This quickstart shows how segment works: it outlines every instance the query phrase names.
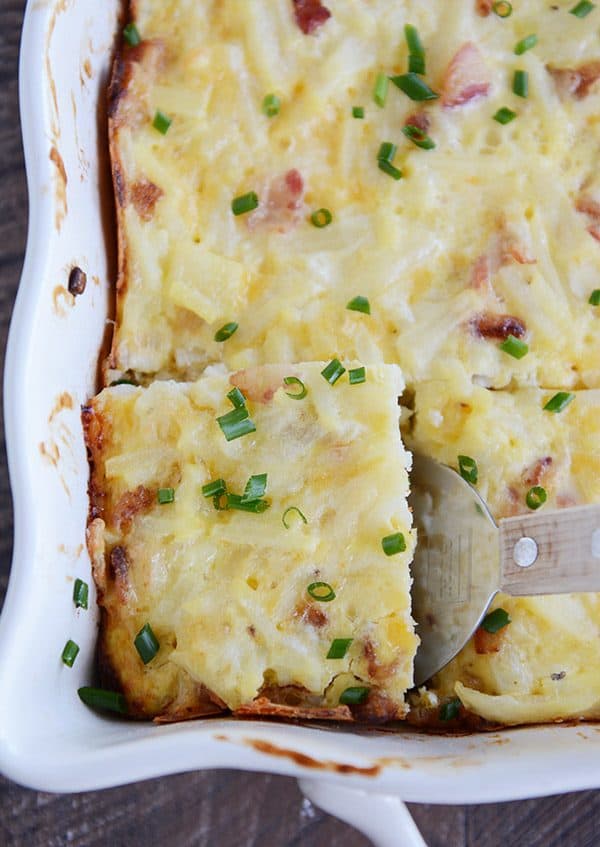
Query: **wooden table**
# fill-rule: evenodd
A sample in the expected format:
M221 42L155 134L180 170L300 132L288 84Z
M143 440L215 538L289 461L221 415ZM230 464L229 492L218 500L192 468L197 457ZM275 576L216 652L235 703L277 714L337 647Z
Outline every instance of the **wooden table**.
M361 835L304 802L293 779L224 771L180 775L111 790L71 796L59 796L26 790L0 778L0 847L61 847L70 843L76 847L138 847L167 844L171 847L316 847L364 847L368 843ZM414 816L431 847L600 847L600 792L587 792L541 800L482 806L412 806ZM27 203L17 104L17 59L24 0L0 0L0 293L0 368L3 368L3 354L12 305L21 269L26 231ZM4 451L0 447L0 604L5 593L9 571L12 540L11 504ZM448 785L448 800L452 798L452 786ZM3 430L0 410L0 436Z

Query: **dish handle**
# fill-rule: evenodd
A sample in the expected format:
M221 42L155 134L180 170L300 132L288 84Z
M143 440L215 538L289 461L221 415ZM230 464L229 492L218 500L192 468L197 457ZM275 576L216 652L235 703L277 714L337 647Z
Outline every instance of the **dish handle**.
M356 828L370 839L375 847L427 847L406 805L396 796L377 793L316 779L300 779L298 782L301 792L316 806Z

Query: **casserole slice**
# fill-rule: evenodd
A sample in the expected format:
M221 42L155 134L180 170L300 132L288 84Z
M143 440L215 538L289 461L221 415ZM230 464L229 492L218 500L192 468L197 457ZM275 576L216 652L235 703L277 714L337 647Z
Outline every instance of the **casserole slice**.
M103 390L82 412L91 465L89 545L102 615L98 654L103 686L122 690L131 716L168 721L231 710L240 714L272 714L286 717L381 721L403 718L417 642L410 611L410 563L414 541L407 501L409 456L400 441L397 398L404 388L398 367L382 365L342 372L335 362L263 367L230 374L212 367L195 383L156 382L148 388L122 385Z

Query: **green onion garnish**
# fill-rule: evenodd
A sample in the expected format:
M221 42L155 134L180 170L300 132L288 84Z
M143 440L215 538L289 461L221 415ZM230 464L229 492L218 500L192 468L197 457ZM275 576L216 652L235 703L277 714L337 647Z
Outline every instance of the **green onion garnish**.
M499 345L500 349L509 355L517 359L523 358L529 351L528 345L520 339L510 334L509 334L507 338Z
M547 492L542 486L534 486L526 493L526 503L529 509L536 510L540 508L547 500Z
M374 88L373 97L375 103L382 108L384 107L386 101L388 89L388 77L381 72L377 77Z
M146 623L138 633L134 641L134 645L144 664L148 664L157 654L159 650L159 643L149 623Z
M363 313L369 315L371 314L370 305L368 298L358 295L346 304L346 309Z
M413 142L419 148L427 150L434 149L436 145L432 139L418 127L407 123L402 129L403 134Z
M353 118L358 119L364 119L365 111L364 112L364 107L360 106L356 106L352 107L352 114Z
M131 47L138 46L141 42L141 37L139 32L134 22L131 22L125 26L123 30L123 36L127 44Z
M335 638L332 642L326 657L328 659L341 659L345 657L348 650L353 641L353 638Z
M65 645L61 657L64 664L69 667L73 667L73 665L80 650L79 646L72 640L68 640Z
M335 599L336 596L332 586L325 582L313 582L307 588L308 594L314 599L320 602L329 602Z
M453 698L453 699L441 705L439 712L439 718L443 721L448 721L456 719L459 715L461 705L461 701L457 698Z
M319 228L323 228L329 225L332 221L332 214L329 210L325 208L321 208L311 214L310 218L311 222L315 227Z
M412 100L419 102L438 99L439 95L432 90L414 71L401 75L390 77L390 80L408 96Z
M253 191L243 195L239 196L233 199L231 206L232 211L235 216L238 216L249 212L257 208L259 204L258 195Z
M158 489L157 495L158 503L162 505L167 504L174 502L175 496L174 488L162 488Z
M516 70L514 74L513 85L513 90L514 94L523 98L528 98L528 72L523 70Z
M262 498L266 492L268 476L266 472L262 474L254 475L250 477L245 487L244 493L241 498L241 503L245 504L254 502Z
M289 530L290 525L287 521L287 516L291 513L297 514L304 524L309 523L307 519L300 509L294 506L292 506L287 508L284 512L282 516L282 522L285 528Z
M258 514L265 512L270 506L269 502L263 499L258 499L247 502L243 500L243 496L229 493L225 495L226 499L224 506L219 506L220 510L235 510Z
M338 359L334 358L321 372L321 375L333 386L345 372L346 370Z
M152 126L159 132L164 135L166 135L172 123L172 119L163 112L161 110L157 110L154 117Z
M345 705L358 705L364 703L368 697L370 690L368 687L360 686L352 686L345 689L340 696L339 703Z
M517 117L516 113L507 107L502 107L494 114L493 119L499 123L505 125L513 121Z
M486 616L481 623L481 627L486 631L493 634L503 628L511 622L511 620L507 612L502 608L497 608Z
M404 26L404 31L409 53L409 72L423 75L426 73L425 52L418 32L415 26L408 24Z
M349 370L349 384L351 385L360 384L366 382L366 370L364 366L358 368Z
M293 376L285 377L283 381L285 385L290 385L297 386L300 390L297 392L285 392L287 396L293 399L300 400L305 398L308 392L308 390L304 384L299 378Z
M499 1L494 3L492 9L494 13L498 16L502 18L508 18L512 14L513 8L511 3L504 0L497 0Z
M426 71L426 65L424 56L418 56L413 54L409 54L408 61L408 72L421 75L425 75Z
M227 489L225 481L221 478L219 478L208 483L202 486L202 493L204 497L217 497L226 493Z
M124 696L120 693L92 687L85 686L78 689L78 695L83 703L93 708L121 713L127 713L127 706Z
M515 47L514 51L516 55L521 55L533 48L537 45L538 39L536 34L530 34L518 42Z
M384 553L388 556L391 556L406 551L406 542L403 533L397 532L382 538L381 542Z
M246 399L243 393L238 387L234 387L231 391L228 392L227 397L230 401L234 408L243 408L246 404Z
M396 154L397 150L397 146L391 142L384 142L380 145L377 156L378 160L382 161L392 162Z
M596 306L600 305L600 289L595 289L591 294L588 301L590 305Z
M463 455L458 455L458 463L460 475L468 482L473 485L476 485L478 480L478 469L476 461L471 457Z
M73 595L73 601L76 608L82 608L86 610L88 609L89 588L87 583L77 577L74 584Z
M228 442L256 431L256 426L250 418L246 406L233 410L217 418L217 421Z
M280 112L281 102L278 96L274 94L269 94L264 97L262 105L262 110L265 115L270 118L275 116Z
M581 0L581 2L577 3L570 11L571 14L579 18L584 18L595 8L595 4L594 4L588 0Z
M563 411L575 398L575 394L567 392L558 392L544 405L543 409L550 412L558 413Z
M227 498L228 496L226 491L218 494L213 497L213 506L215 510L220 511L228 509Z
M235 322L229 322L224 325L215 333L214 337L214 341L219 342L223 342L229 339L237 330L239 325Z
M403 175L402 171L389 162L385 160L380 159L378 162L378 166L380 170L391 176L396 180L400 180Z

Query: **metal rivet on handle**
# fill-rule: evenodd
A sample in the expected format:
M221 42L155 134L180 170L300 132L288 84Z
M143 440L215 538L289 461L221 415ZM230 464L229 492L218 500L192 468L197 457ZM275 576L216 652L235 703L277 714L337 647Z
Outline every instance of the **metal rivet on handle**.
M591 545L592 551L592 556L595 558L600 558L600 528L597 528L592 534L592 541Z
M534 539L529 537L522 537L515 545L513 551L513 556L515 563L519 566L524 568L529 567L536 561L538 554L538 546Z

